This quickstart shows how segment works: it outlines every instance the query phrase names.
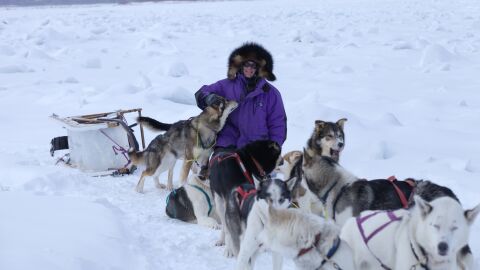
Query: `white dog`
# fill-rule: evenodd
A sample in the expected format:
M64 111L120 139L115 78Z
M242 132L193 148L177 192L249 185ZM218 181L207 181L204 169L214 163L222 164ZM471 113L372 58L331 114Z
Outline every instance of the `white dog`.
M480 211L480 204L470 210L464 211L459 203L450 197L442 197L434 200L429 203L415 195L415 206L409 210L383 211L365 211L357 218L350 218L342 229L341 238L347 242L353 249L356 269L391 269L400 270L421 269L440 270L465 269L465 266L457 264L457 255L461 248L468 244L469 229Z
M244 269L252 269L253 265L251 263L257 255L260 247L267 249L273 252L274 256L274 269L281 269L282 261L280 255L286 258L292 259L298 269L342 269L347 270L354 269L351 249L346 243L339 238L340 228L331 221L328 221L316 215L300 211L297 209L281 209L266 205L266 203L254 211L255 219L261 226L251 226L250 221L247 227L246 235L237 260L237 270Z

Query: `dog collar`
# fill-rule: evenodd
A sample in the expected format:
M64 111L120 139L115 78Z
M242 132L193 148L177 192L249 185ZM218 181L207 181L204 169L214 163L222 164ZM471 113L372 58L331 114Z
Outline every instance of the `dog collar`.
M333 245L327 253L326 257L323 259L320 265L320 268L326 263L330 260L331 257L335 254L339 247L341 242L339 237L338 236L335 240ZM341 269L336 263L332 261L332 262L337 268L335 269Z
M313 244L311 246L302 249L298 252L297 257L298 258L304 255L310 251L317 246L319 241L320 241L321 235L320 233L319 233L315 235L315 239Z
M329 194L338 183L339 182L335 182L324 194L320 199L323 204L325 205Z

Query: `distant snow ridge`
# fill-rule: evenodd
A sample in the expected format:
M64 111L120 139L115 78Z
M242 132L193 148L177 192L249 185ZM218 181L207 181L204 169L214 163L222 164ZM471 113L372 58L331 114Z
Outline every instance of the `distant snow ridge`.
M164 99L177 103L188 105L195 105L196 103L194 98L194 94L192 93L188 90L182 87L178 87L172 92L168 95L164 96Z
M24 65L8 65L6 66L0 66L0 73L21 73L34 72L34 70Z
M190 74L189 73L187 66L183 63L181 62L177 62L175 63L174 63L170 66L168 71L168 75L172 77L182 77Z
M434 44L427 46L423 51L422 56L420 62L420 66L422 67L437 66L441 66L450 62L455 59L455 55L442 46L438 44Z

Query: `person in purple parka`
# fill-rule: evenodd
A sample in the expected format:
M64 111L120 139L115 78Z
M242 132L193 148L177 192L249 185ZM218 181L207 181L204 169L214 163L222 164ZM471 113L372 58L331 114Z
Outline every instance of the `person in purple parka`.
M240 148L253 141L269 139L276 142L281 146L286 139L287 131L287 119L281 95L279 91L266 80L271 81L276 80L273 70L273 60L271 54L259 44L253 43L245 43L230 54L229 58L227 78L212 84L202 86L195 94L196 101L199 108L203 110L207 106L213 104L218 101L218 96L237 101L240 105L228 117L223 129L218 133L214 154Z

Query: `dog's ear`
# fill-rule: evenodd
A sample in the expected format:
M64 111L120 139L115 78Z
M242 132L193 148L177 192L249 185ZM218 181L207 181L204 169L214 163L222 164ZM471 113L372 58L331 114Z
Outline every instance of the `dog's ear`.
M255 187L257 190L261 190L262 186L262 182L264 182L263 180L259 179L253 174L253 178Z
M297 184L298 183L300 182L298 181L302 179L300 178L299 180L298 177L293 177L285 181L287 188L290 192L292 192Z
M416 195L415 194L414 198L416 206L419 207L420 212L422 217L423 218L425 219L428 215L428 214L432 212L433 208L427 201L423 200L420 196Z
M321 120L316 120L315 123L315 132L317 133L325 127L326 122Z
M311 164L313 157L313 152L312 154L310 150L304 148L303 151L303 164Z
M466 218L469 225L472 225L475 220L475 219L480 212L480 204L478 204L475 208L467 210L464 213L465 218Z
M348 120L345 118L341 118L343 119L339 119L336 123L343 131L344 128L344 123Z

